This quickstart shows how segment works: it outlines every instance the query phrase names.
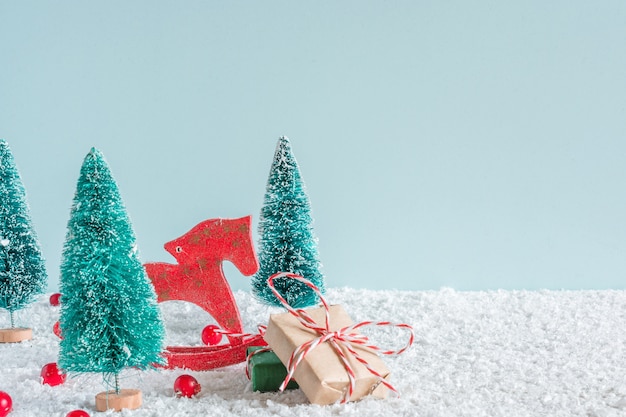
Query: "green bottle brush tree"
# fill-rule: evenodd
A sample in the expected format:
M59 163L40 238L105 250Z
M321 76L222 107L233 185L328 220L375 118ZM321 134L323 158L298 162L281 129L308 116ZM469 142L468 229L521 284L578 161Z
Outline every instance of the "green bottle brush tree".
M16 329L15 312L25 307L34 301L36 297L44 292L47 286L47 273L39 242L32 223L29 207L27 203L25 188L22 182L12 154L6 141L0 139L0 308L6 309L10 314L10 328L0 334L0 342L15 342L31 338L32 333L31 329Z
M293 154L288 137L279 138L269 176L259 222L259 254L260 270L252 277L252 291L258 299L271 305L282 305L267 285L267 279L272 275L279 272L290 272L303 276L324 292L324 277L320 270L321 266L317 246L317 240L312 227L311 205L300 172L298 164ZM287 279L279 279L274 282L277 290L295 309L315 305L319 300L314 291L299 281Z
M94 148L86 157L82 166L68 224L61 265L61 291L63 295L60 322L63 339L60 346L59 366L65 371L80 373L87 372L102 373L115 390L106 394L107 402L112 394L120 395L119 376L121 371L128 368L147 369L162 362L161 352L165 333L156 295L139 258L135 235L115 181L105 160L100 152Z

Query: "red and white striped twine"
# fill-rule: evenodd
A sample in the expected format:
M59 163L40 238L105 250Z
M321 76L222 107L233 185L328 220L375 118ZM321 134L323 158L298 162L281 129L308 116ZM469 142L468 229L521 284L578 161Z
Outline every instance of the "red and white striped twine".
M263 325L258 325L259 333L255 334L245 333L236 333L226 330L220 328L216 328L212 331L215 333L224 335L230 338L238 338L242 339L242 343L246 343L246 339L250 339L254 338L258 336L264 336L267 326Z
M373 321L365 321L348 326L336 331L330 331L330 319L329 306L319 289L311 282L300 275L284 272L279 272L269 277L268 286L290 314L296 317L303 326L316 332L320 336L295 348L290 358L287 367L288 374L278 390L283 391L292 378L296 369L308 353L323 343L328 342L335 351L343 364L349 379L349 386L342 399L342 403L349 401L353 394L356 383L356 377L355 372L341 346L345 348L348 352L385 386L393 392L398 394L397 390L364 359L352 346L358 346L367 348L382 355L397 355L403 353L413 344L414 334L412 326L405 324L396 324L386 321L377 322ZM317 294L325 310L325 326L318 325L305 310L292 308L287 301L274 287L274 280L279 278L288 278L297 280L305 284ZM377 346L369 343L367 336L355 333L356 329L367 326L390 326L407 330L409 334L409 339L407 344L399 350L384 350Z
M242 343L246 343L247 339L252 339L265 334L267 327L266 325L258 325L259 334L241 333L236 333L226 330L219 328L213 330L215 333L224 335L228 337L235 338L242 338ZM266 347L251 352L246 358L246 363L248 363L253 355L271 350L270 348ZM250 378L249 369L246 365L246 375L249 380Z

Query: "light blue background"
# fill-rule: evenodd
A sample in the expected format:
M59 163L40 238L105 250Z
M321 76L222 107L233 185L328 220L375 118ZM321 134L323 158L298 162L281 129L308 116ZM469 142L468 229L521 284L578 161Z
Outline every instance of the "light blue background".
M0 1L0 136L9 142L27 188L32 214L49 266L51 291L57 288L62 243L81 162L92 145L100 148L109 162L131 215L144 261L173 261L161 246L205 218L253 215L256 228L275 145L280 134L289 136L311 199L327 286L410 289L536 289L625 288L626 275L626 3L622 1L233 1ZM226 271L234 289L250 289L248 281L229 266Z

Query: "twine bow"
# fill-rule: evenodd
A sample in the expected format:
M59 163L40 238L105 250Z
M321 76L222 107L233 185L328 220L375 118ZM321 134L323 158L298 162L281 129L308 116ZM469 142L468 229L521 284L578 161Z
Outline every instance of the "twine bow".
M311 282L300 275L284 272L279 272L269 277L268 282L269 287L289 313L296 317L303 326L314 331L319 336L303 344L295 349L290 358L287 367L288 374L278 390L283 391L292 378L296 369L309 352L324 343L329 343L340 359L347 373L349 380L348 390L344 392L342 403L349 401L353 394L356 383L356 377L355 372L341 346L359 362L386 387L397 395L398 391L355 350L355 346L367 348L381 355L398 355L406 351L412 344L414 340L413 328L407 324L396 324L386 321L377 322L373 321L365 321L348 326L335 331L330 331L330 319L329 306L318 288ZM318 296L325 310L325 322L323 326L315 322L305 310L292 308L284 297L280 295L274 286L274 279L288 278L297 280L311 288ZM366 336L355 332L358 329L366 326L390 326L407 330L409 334L409 339L407 344L399 350L384 350L370 343Z

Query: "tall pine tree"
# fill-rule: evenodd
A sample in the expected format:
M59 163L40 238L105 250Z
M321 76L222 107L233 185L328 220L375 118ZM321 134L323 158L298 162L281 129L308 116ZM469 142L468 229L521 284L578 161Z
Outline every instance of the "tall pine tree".
M298 164L292 152L288 138L282 136L278 141L267 184L266 192L259 222L259 255L260 269L252 278L253 293L261 300L272 305L280 305L279 301L267 285L267 278L278 272L290 272L303 276L324 291L324 277L320 271L321 266L317 246L317 239L313 233L310 202L301 176ZM274 281L277 291L295 308L311 306L318 302L318 297L311 289L298 281L282 278Z
M82 166L71 211L61 266L61 291L63 295L60 322L63 338L61 342L59 364L67 372L96 372L115 377L115 390L119 393L118 375L123 369L131 367L145 369L163 361L160 355L164 337L164 329L154 290L139 259L135 235L115 181L105 160L100 152L94 148L86 157Z
M47 284L47 274L39 243L31 220L29 207L26 200L26 193L12 154L6 141L0 139L0 307L9 311L10 315L11 327L15 327L14 313L34 301L35 297L45 291Z

